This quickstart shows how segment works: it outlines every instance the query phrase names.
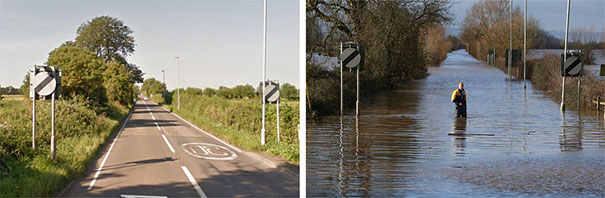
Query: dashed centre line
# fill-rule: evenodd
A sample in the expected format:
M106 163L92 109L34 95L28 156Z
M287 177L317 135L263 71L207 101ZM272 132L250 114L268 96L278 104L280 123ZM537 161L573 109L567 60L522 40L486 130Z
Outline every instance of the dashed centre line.
M162 136L165 142L168 146L171 152L174 153L175 153L175 150L174 149L168 140L165 135L162 134Z
M198 184L195 179L189 171L186 166L181 166L181 167L183 171L186 175L190 182L194 187L197 192L201 198L205 198L207 197L206 195Z

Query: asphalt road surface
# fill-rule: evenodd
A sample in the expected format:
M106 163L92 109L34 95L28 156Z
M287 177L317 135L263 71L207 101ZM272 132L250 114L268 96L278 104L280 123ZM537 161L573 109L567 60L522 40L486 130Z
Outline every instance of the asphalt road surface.
M199 129L176 115L149 101L138 100L133 111L118 133L105 146L94 163L94 167L90 167L84 178L73 182L60 196L75 197L89 197L93 196L106 197L277 197L291 197L299 195L299 178L297 166L288 165L282 160L260 153L244 151Z

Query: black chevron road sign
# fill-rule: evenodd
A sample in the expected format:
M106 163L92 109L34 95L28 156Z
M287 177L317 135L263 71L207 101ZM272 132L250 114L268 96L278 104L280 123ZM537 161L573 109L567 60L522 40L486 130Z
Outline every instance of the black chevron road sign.
M563 62L563 57L561 57L562 67L562 76L567 77L575 77L582 76L583 74L583 58L581 54L579 55L574 55L568 54L567 58L568 59Z
M30 90L31 88L30 94L30 98L34 99L51 99L53 93L55 93L55 99L58 99L60 92L61 86L60 69L50 66L36 66L34 71L30 70L31 75Z
M345 48L342 52L340 56L340 59L342 63L345 67L352 68L359 66L361 60L361 56L359 52L356 48Z
M41 72L37 74L36 74L33 80L33 83L34 91L40 95L45 96L47 96L53 93L56 87L56 81L54 76L53 73L45 72Z
M275 81L266 81L265 84L264 93L264 97L263 97L267 103L274 103L278 101L279 101L280 97L279 82ZM262 82L260 84L262 87Z

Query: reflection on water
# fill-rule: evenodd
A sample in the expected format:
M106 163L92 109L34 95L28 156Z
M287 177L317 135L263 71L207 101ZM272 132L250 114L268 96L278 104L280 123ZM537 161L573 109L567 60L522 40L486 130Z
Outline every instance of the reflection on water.
M540 92L533 89L529 81L525 92L522 81L507 82L505 73L475 60L463 51L455 51L438 67L429 68L429 78L411 82L401 88L364 100L359 119L354 118L354 109L343 116L330 116L308 121L307 148L307 196L314 196L469 196L549 196L581 197L589 195L605 195L605 179L598 180L593 178L605 178L605 121L594 112L582 112L582 116L571 110L562 115L557 104ZM468 99L468 118L455 119L452 113L455 107L449 100L452 92L460 81L464 81ZM558 171L550 175L540 176L530 173L543 173L543 167ZM538 182L541 176L553 180L545 184ZM575 187L564 188L565 184L559 182L571 182ZM452 132L465 135L447 135ZM473 175L472 179L463 175ZM538 178L527 178L534 175Z
M452 132L449 134L453 134L452 141L454 146L454 151L457 151L455 155L464 155L464 149L466 146L466 137L457 135L464 135L466 132L467 118L454 118L454 121L452 125Z

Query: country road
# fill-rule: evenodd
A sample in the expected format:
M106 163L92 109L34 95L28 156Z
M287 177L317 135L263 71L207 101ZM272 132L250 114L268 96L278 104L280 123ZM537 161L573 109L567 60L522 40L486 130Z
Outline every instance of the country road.
M197 128L174 114L151 102L138 99L133 111L117 134L109 140L83 178L73 182L60 196L71 197L88 197L92 196L111 197L140 197L144 196L181 197L289 197L299 196L299 184L298 167L285 164L282 160L260 153L244 151Z

